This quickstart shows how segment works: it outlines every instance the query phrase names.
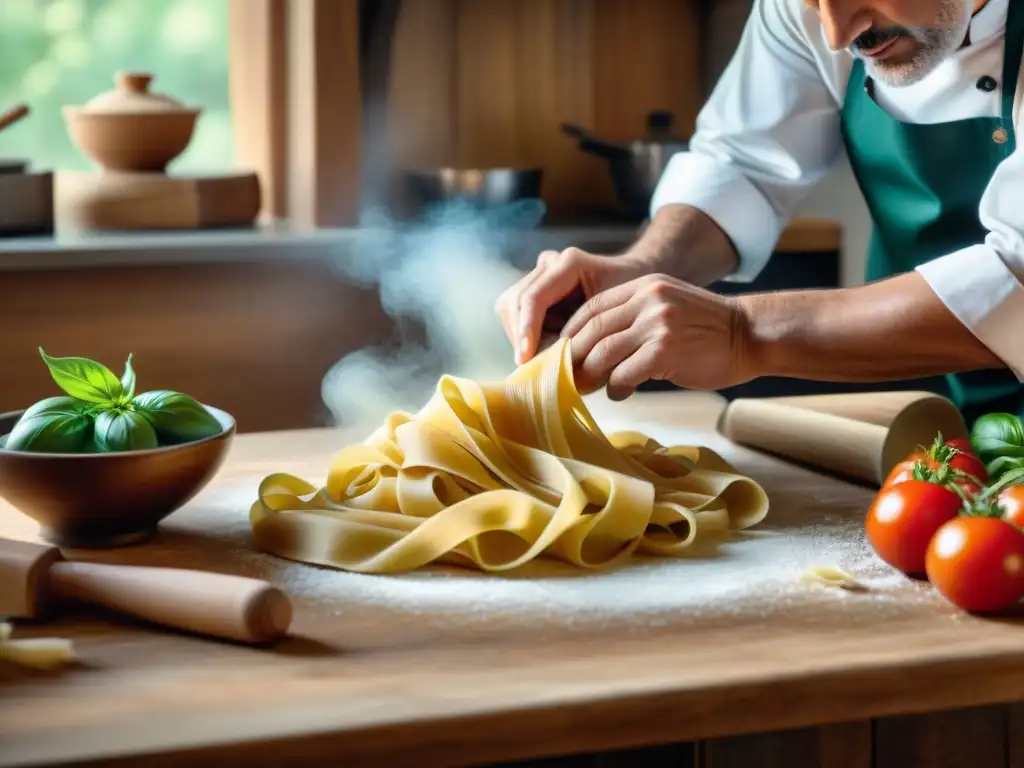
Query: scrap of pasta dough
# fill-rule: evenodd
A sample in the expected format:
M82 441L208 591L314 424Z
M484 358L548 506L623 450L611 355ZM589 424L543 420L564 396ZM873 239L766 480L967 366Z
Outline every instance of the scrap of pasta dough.
M58 638L35 638L16 640L10 639L12 630L10 623L0 622L0 660L31 668L46 670L61 666L74 659L73 644L69 640Z
M863 586L852 576L837 567L825 565L826 566L810 566L801 576L801 583L838 588L855 591L863 590Z
M540 556L559 558L583 568L607 568L636 554L680 556L701 536L754 526L766 517L769 500L759 483L737 473L724 459L708 449L688 446L666 447L636 431L605 436L588 412L574 385L567 339L559 341L501 382L485 383L443 375L431 400L416 414L393 412L366 442L342 449L334 458L322 488L283 472L265 477L249 513L253 536L258 547L288 559L366 573L406 572L433 563L451 563L491 571L509 570Z

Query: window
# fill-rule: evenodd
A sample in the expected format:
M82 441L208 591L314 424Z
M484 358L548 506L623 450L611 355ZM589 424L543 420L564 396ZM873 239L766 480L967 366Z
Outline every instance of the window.
M114 73L119 70L144 71L155 75L151 89L203 108L190 147L168 167L170 171L203 172L222 170L234 167L232 119L229 103L229 0L0 0L0 109L24 102L32 109L29 117L0 133L0 156L28 159L35 169L91 170L93 165L70 141L63 121L62 105L80 105L114 86Z
M27 102L32 115L0 133L0 157L27 158L34 170L89 171L95 167L69 140L61 107L82 104L114 87L114 75L119 70L142 71L155 76L151 88L203 109L190 147L169 166L169 172L183 174L236 170L256 172L261 183L264 219L283 220L301 227L349 226L357 222L361 152L358 41L359 4L351 0L0 0L0 110Z

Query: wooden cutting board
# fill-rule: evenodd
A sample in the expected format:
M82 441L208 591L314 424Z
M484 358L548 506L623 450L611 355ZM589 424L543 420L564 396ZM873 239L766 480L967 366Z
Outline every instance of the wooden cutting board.
M81 230L197 229L252 226L261 207L261 189L257 174L248 172L200 176L178 176L155 173L112 173L59 172L56 183L56 208L62 222Z

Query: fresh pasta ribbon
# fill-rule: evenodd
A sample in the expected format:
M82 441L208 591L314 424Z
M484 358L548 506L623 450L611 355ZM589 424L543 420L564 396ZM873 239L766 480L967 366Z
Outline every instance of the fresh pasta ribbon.
M766 517L769 500L758 482L741 475L710 449L689 446L667 447L636 431L604 435L587 410L574 385L568 340L561 340L499 383L484 383L443 375L431 400L416 415L394 412L364 443L343 448L332 460L325 486L318 488L295 476L279 473L264 478L249 514L254 540L261 549L288 559L364 573L398 573L437 563L451 563L491 571L510 570L543 555L591 569L609 568L636 553L680 557L698 538L755 525Z
M12 627L10 623L0 621L0 662L7 662L34 669L47 670L60 667L74 660L74 647L70 640L47 637L15 640L11 639Z
M800 581L804 584L843 589L850 591L863 591L864 587L851 575L836 566L826 565L812 565L801 574Z

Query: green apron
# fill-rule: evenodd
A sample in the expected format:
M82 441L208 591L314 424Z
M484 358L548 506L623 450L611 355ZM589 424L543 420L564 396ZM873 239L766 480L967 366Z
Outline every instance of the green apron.
M874 226L865 276L871 281L910 271L930 260L985 241L986 232L979 220L979 202L998 165L1014 151L1015 139L1012 121L1013 101L1024 48L1024 2L1010 2L1008 13L1003 70L1001 117L977 118L934 124L908 124L894 118L874 101L872 80L866 74L863 60L855 60L845 97L842 119L842 133L851 165L872 217ZM1024 386L1008 368L947 375L948 394L970 422L983 413L998 410L1020 412L1024 403Z

